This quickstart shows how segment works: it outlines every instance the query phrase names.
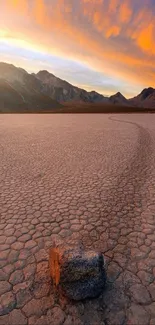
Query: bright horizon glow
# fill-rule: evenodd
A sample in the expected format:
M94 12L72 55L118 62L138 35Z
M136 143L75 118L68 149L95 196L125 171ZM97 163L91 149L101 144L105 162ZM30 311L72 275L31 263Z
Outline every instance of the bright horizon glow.
M105 95L111 95L118 91L128 98L134 96L141 91L144 87L155 86L155 68L154 64L155 54L155 4L153 0L141 0L140 4L135 4L135 0L78 0L30 0L5 0L0 5L0 61L8 62L25 69L29 72L37 72L45 69L59 77L66 80L74 85L89 91L94 90Z

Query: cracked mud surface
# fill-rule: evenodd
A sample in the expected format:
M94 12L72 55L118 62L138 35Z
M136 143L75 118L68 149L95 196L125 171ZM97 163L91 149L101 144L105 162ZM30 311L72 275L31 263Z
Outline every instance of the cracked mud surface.
M0 252L0 325L11 325L122 325L155 325L155 115L147 114L119 115L101 115L0 115ZM105 291L99 298L82 302L72 302L54 292L49 274L48 259L48 250L55 238L74 241L81 239L86 247L96 248L104 253L108 279Z

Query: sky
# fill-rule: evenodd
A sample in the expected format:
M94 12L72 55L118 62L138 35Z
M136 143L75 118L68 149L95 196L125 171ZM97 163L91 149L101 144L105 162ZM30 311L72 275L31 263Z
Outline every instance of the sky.
M0 0L0 61L11 63L19 67L25 68L30 73L42 70L46 70L71 83L88 91L95 90L105 95L111 95L119 91L128 98L134 96L147 86L155 87L155 0Z

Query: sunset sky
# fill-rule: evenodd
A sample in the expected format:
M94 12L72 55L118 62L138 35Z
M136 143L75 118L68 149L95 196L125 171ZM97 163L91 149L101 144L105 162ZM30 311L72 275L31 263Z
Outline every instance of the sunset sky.
M45 69L63 79L65 79L71 83L87 90L95 90L106 95L110 95L118 91L122 92L127 97L131 97L138 93L145 87L151 86L155 88L155 0L0 0L0 61L8 62L26 69L29 72L36 72Z

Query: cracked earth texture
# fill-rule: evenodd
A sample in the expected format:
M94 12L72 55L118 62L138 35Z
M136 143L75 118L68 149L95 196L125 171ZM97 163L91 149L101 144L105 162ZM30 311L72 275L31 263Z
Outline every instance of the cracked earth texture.
M155 115L148 114L118 115L87 115L0 115L0 214L1 218L0 229L0 316L0 325L119 325L123 324L144 325L155 325ZM98 298L81 302L72 302L53 291L49 274L48 257L48 249L55 238L76 242L81 238L85 246L100 250L104 253L108 278L105 290L102 295Z

